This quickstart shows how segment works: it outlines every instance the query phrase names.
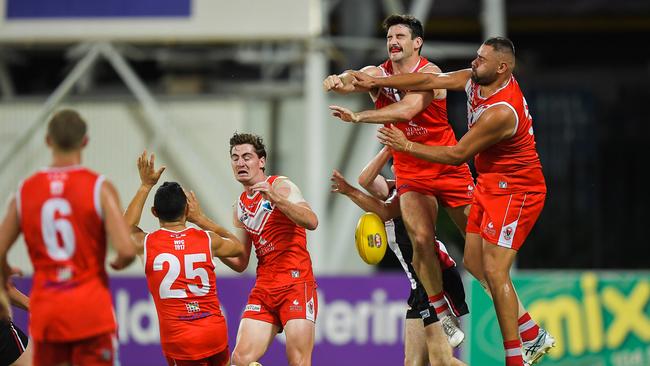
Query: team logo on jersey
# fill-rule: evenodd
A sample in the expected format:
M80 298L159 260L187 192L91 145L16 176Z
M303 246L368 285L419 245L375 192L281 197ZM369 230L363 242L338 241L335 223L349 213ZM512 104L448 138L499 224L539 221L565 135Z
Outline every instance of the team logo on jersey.
M291 277L294 278L299 278L300 276L300 271L298 270L291 270Z
M306 318L308 320L314 321L315 320L314 307L314 299L312 298L307 302L306 307L307 305Z
M261 310L261 305L251 304L247 304L245 308L245 311L249 311L260 312Z
M509 184L505 181L499 181L498 184L499 188L502 189L507 189L508 185Z
M503 236L505 240L509 240L508 241L512 239L513 230L512 227L506 227L503 232Z

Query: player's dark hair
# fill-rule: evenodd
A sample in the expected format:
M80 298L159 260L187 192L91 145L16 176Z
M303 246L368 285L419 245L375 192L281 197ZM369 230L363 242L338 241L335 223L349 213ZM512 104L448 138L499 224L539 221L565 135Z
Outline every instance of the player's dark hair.
M154 207L157 213L158 217L161 221L170 222L177 220L184 214L187 203L187 198L181 186L175 182L164 182L157 190L154 199Z
M511 40L505 37L493 37L486 40L483 44L493 47L495 51L511 54L514 58L515 54L515 49L514 45Z
M415 39L417 37L423 38L423 28L422 24L418 19L411 15L394 14L389 16L384 20L382 25L385 32L387 32L390 27L396 25L403 25L407 27L411 30L411 39Z
M230 140L230 154L234 146L239 145L248 144L252 145L255 151L259 158L266 158L266 152L262 137L253 134L245 133L234 133Z
M47 129L47 134L54 145L63 151L73 151L81 146L87 131L87 127L86 123L76 110L68 109L64 109L55 113L49 121Z

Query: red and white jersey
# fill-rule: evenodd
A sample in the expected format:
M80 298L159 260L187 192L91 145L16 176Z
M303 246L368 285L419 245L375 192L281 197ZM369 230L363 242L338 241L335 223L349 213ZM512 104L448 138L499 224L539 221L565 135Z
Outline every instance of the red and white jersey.
M245 191L240 196L237 205L237 217L251 237L258 260L257 273L257 284L270 288L308 281L314 281L310 256L307 247L305 229L292 221L269 201L264 199L258 191L249 197ZM272 185L276 179L285 177L271 176L266 180Z
M158 316L162 349L166 356L187 359L195 359L209 356L224 348L227 343L227 338L217 336L217 331L225 326L216 289L215 266L213 262L210 236L206 231L190 228L178 232L165 229L160 229L146 235L144 242L144 253L145 273L149 289L155 303Z
M104 177L81 166L72 166L60 168L47 168L36 173L22 183L16 196L21 228L34 269L33 284L30 296L30 334L36 341L74 341L113 331L116 326L105 266L106 248L106 236L101 209L100 192Z
M457 140L447 118L446 99L434 99L427 108L415 116L411 121L402 123L393 124L402 131L410 141L428 145L452 146L457 144ZM434 178L442 174L457 173L465 174L469 171L467 165L456 166L434 163L417 158L405 152L399 152L393 151L393 162L396 176L402 179L425 179ZM402 99L403 93L396 89L386 87L381 89L376 97L375 104L376 110L397 102ZM394 75L392 62L388 60L379 66L384 76ZM416 72L431 64L426 58L420 57L419 62L411 72Z
M468 110L468 128L472 128L486 110L492 107L502 105L507 107L514 113L516 120L516 126L513 135L493 145L475 156L475 167L478 174L477 185L482 191L494 194L509 194L522 191L533 192L547 192L541 165L536 148L531 116L525 99L515 78L512 75L509 81L492 95L486 98L480 95L480 86L470 79L465 87L468 98L467 106Z

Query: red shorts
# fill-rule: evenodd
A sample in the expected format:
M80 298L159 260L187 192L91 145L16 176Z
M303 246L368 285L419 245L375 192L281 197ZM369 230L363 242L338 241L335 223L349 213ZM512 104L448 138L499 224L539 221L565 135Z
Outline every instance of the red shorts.
M222 351L209 357L204 358L197 360L182 360L169 357L166 357L169 366L224 366L228 365L230 358L230 351L228 346Z
M118 342L114 331L89 338L70 342L62 342L34 341L33 365L39 366L41 365L48 366L63 363L68 363L73 365L104 366L111 366L117 364L117 352Z
M474 201L471 207L467 225L466 232L479 234L490 243L500 246L517 250L521 247L532 229L543 208L546 195L545 193L531 192L514 193L509 195L495 195L477 191L474 196Z
M269 289L255 286L250 293L242 318L246 318L258 320L277 325L282 329L288 320L297 319L306 319L315 322L318 310L317 289L316 282L305 282L282 287Z
M403 179L399 177L396 178L396 186L399 195L412 191L420 193L424 195L435 196L443 207L457 207L471 204L474 191L474 182L468 168L467 172L461 171L457 173L442 175L436 178L424 179Z

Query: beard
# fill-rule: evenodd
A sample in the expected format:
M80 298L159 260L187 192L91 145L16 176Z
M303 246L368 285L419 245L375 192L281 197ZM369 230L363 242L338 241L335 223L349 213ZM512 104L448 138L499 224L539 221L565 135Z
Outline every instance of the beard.
M491 74L481 75L479 75L475 69L472 69L471 76L472 81L477 84L482 86L491 84L492 83L497 80L497 76L496 72Z

